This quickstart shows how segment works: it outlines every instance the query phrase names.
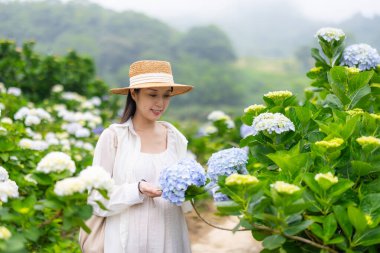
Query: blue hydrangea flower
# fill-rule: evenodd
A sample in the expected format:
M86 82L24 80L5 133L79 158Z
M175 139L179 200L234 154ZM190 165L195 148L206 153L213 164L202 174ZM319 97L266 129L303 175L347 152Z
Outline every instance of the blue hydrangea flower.
M184 158L177 163L163 170L160 175L159 181L162 191L162 197L167 200L176 205L180 205L184 202L185 198L185 194L187 189L190 185L194 185L199 187L204 185L206 181L206 176L203 167L193 159L189 158Z
M240 136L243 138L248 137L246 136L252 135L253 129L253 127L251 126L245 125L247 124L242 124L242 126L240 128Z
M246 165L248 158L247 152L245 150L238 148L232 148L226 149L213 154L208 161L207 165L208 165L207 175L213 182L217 182L219 176L228 176L234 173L247 174Z
M214 182L210 182L206 187L208 190L209 188L209 193L212 194L213 198L215 202L227 201L231 199L226 195L220 192L220 187Z
M282 114L280 113L263 113L259 115L253 120L252 126L253 128L252 135L256 135L261 131L265 131L271 134L274 132L278 134L289 131L295 131L295 127L292 121Z
M378 64L380 64L380 57L376 49L373 48L367 44L355 44L348 47L344 50L343 55L342 65L345 65L351 67L356 67L360 69L361 71L365 70L369 70L377 67Z

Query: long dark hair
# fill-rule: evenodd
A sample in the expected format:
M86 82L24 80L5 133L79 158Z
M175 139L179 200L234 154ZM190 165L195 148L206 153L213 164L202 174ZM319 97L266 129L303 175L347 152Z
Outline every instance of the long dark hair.
M136 111L136 103L133 99L130 91L127 96L125 107L121 118L120 123L125 123L129 118L133 117ZM134 92L137 93L139 92L139 89L134 89Z

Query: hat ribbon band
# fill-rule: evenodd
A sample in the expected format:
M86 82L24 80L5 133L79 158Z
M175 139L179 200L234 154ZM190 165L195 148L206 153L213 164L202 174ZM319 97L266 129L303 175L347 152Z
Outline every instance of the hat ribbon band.
M171 74L161 73L148 73L146 74L142 74L134 76L130 78L130 86L133 86L138 84L147 83L153 83L157 82L162 83L174 83L173 77Z

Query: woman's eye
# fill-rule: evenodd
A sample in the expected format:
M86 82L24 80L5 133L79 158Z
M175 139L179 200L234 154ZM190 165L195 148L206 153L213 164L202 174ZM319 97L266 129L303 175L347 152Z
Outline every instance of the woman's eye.
M156 95L151 94L151 95L148 96L154 97L158 96Z

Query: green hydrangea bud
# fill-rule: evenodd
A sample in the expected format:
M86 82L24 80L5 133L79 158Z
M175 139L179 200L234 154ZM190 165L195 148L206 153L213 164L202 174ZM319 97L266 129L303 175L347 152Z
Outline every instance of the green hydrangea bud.
M288 194L290 195L301 190L300 189L298 186L281 181L276 181L275 183L270 185L271 187L279 193Z
M326 190L330 188L330 187L338 182L338 178L335 176L330 172L326 173L318 173L314 178L323 189Z
M226 185L230 186L237 185L241 185L245 186L250 185L257 184L259 181L255 176L249 175L233 174L226 178Z

